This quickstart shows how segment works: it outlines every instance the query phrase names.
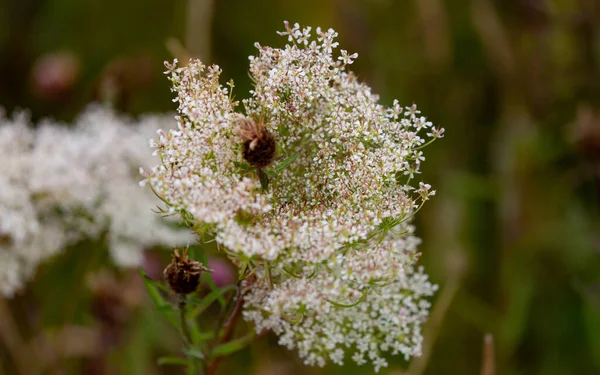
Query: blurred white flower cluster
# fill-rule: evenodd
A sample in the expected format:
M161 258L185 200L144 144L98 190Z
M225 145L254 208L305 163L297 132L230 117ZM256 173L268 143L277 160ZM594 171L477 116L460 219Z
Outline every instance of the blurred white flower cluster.
M317 28L313 38L311 28L287 25L283 33L291 43L280 49L256 45L259 55L250 57L250 73L255 87L243 102L244 114L237 112L231 89L218 84L221 71L216 65L208 68L196 60L183 67L166 64L179 105L178 129L160 133L154 144L162 163L144 174L151 187L167 204L166 212L179 213L201 236L210 233L239 268L247 287L244 316L255 324L258 332L269 328L279 335L281 344L298 351L307 364L323 365L329 360L341 365L347 348L356 363L372 362L376 371L388 365L383 353L420 355L422 338L420 328L427 317L430 305L423 297L431 296L436 289L421 270L415 270L418 240L409 219L434 192L427 183L413 182L423 160L422 147L443 135L443 129L432 126L414 106L403 108L395 101L389 109L378 103L379 97L346 68L357 55L337 50L336 32Z
M33 129L26 113L17 113L10 119L0 110L0 295L11 296L31 275L40 262L59 252L66 246L84 238L95 238L105 233L113 260L120 266L134 266L140 263L144 246L182 244L190 239L190 232L172 227L149 211L156 207L156 199L151 192L139 192L139 165L150 165L152 159L149 154L148 139L159 127L170 127L173 120L167 116L148 116L136 121L117 116L113 111L100 107L90 107L77 120L73 128L46 120Z

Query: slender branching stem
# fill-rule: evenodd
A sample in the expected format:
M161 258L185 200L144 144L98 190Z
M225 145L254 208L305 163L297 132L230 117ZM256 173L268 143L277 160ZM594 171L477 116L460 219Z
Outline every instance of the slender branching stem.
M218 342L220 344L226 343L231 340L236 322L241 314L243 306L243 296L242 289L240 285L238 285L236 296L236 300L235 305L224 327L223 333ZM206 369L206 375L212 375L216 374L217 369L223 357L216 357L211 360Z
M243 302L243 296L240 288L238 288L235 305L233 310L230 316L225 325L225 329L222 337L220 341L222 342L226 342L230 340L233 333L233 329L237 320L242 312Z
M236 289L231 295L228 299L226 304L221 313L218 319L218 321L215 328L214 336L217 340L219 335L219 334L223 325L224 324L227 311L229 310L235 298L238 294L238 291L240 287L238 283L238 285Z

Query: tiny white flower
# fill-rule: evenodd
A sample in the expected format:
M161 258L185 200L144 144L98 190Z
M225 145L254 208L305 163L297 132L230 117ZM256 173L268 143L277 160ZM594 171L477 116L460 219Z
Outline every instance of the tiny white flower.
M11 296L30 278L39 264L72 243L87 238L97 238L105 232L112 257L116 264L126 267L139 265L145 246L184 244L191 238L187 231L172 229L159 217L150 212L157 204L150 190L141 193L138 184L145 185L147 180L140 181L137 171L140 165L149 166L153 162L147 140L158 127L170 127L174 122L170 116L146 116L135 122L117 115L111 110L99 107L91 107L78 117L73 127L45 120L33 128L27 115L19 112L10 119L0 116L0 216L0 296Z

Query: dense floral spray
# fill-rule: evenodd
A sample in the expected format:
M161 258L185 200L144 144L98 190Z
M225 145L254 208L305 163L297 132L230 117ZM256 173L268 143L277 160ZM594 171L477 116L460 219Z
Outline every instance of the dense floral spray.
M220 247L239 268L245 284L244 317L255 324L258 333L268 329L279 335L281 344L296 350L308 365L324 365L328 360L341 365L347 351L359 365L371 361L376 371L386 366L385 351L408 357L421 354L421 326L428 316L430 303L425 299L437 290L420 268L415 268L419 239L414 236L410 218L435 193L428 184L415 181L424 157L421 149L444 133L424 118L415 105L403 107L396 101L388 108L379 103L379 98L346 67L358 56L337 48L336 31L317 28L314 38L310 28L286 24L282 33L291 42L282 49L256 45L259 55L250 57L250 74L255 86L247 99L237 102L232 95L233 81L226 87L219 84L220 67L207 67L195 59L184 66L166 63L178 104L178 129L162 132L152 143L162 163L144 173L145 180L166 204L167 213L179 213L199 235L213 235Z

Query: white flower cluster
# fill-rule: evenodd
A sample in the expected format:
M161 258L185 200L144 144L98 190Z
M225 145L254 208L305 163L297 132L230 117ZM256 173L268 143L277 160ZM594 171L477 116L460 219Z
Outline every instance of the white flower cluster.
M435 127L423 117L414 105L403 109L396 100L390 109L378 104L379 97L345 68L358 56L342 50L336 60L333 54L337 45L335 31L316 29L316 38L311 36L311 28L286 25L285 34L291 43L281 50L256 44L259 54L250 58L250 73L255 85L250 98L243 100L244 114L238 113L230 89L219 85L220 69L216 66L207 68L200 61L190 61L186 67L166 64L179 105L178 128L167 133L161 131L155 145L163 163L144 174L150 185L167 204L169 213L179 212L200 234L212 231L218 243L246 276L245 318L255 323L257 331L270 329L280 336L280 343L298 351L307 364L324 365L328 359L341 365L346 347L353 351L352 359L361 364L371 360L376 371L385 366L384 352L400 353L407 357L421 353L420 327L428 315L429 303L422 298L432 295L436 289L422 272L414 269L419 239L414 237L410 218L434 192L426 183L411 184L424 159L421 149L430 142L443 136L443 129ZM265 159L269 153L267 132L276 142L275 159L267 168L247 156L252 152Z
M85 237L97 237L105 232L114 262L122 266L134 266L140 263L144 246L164 244L185 243L190 239L189 231L169 227L160 217L149 213L157 205L152 192L139 192L139 165L150 165L147 139L160 127L171 126L169 116L147 116L136 122L119 117L111 110L99 107L91 107L77 119L74 128L48 121L42 122L34 130L26 113L18 113L8 120L0 110L0 223L0 295L11 296L31 275L39 263L59 252L67 245Z

